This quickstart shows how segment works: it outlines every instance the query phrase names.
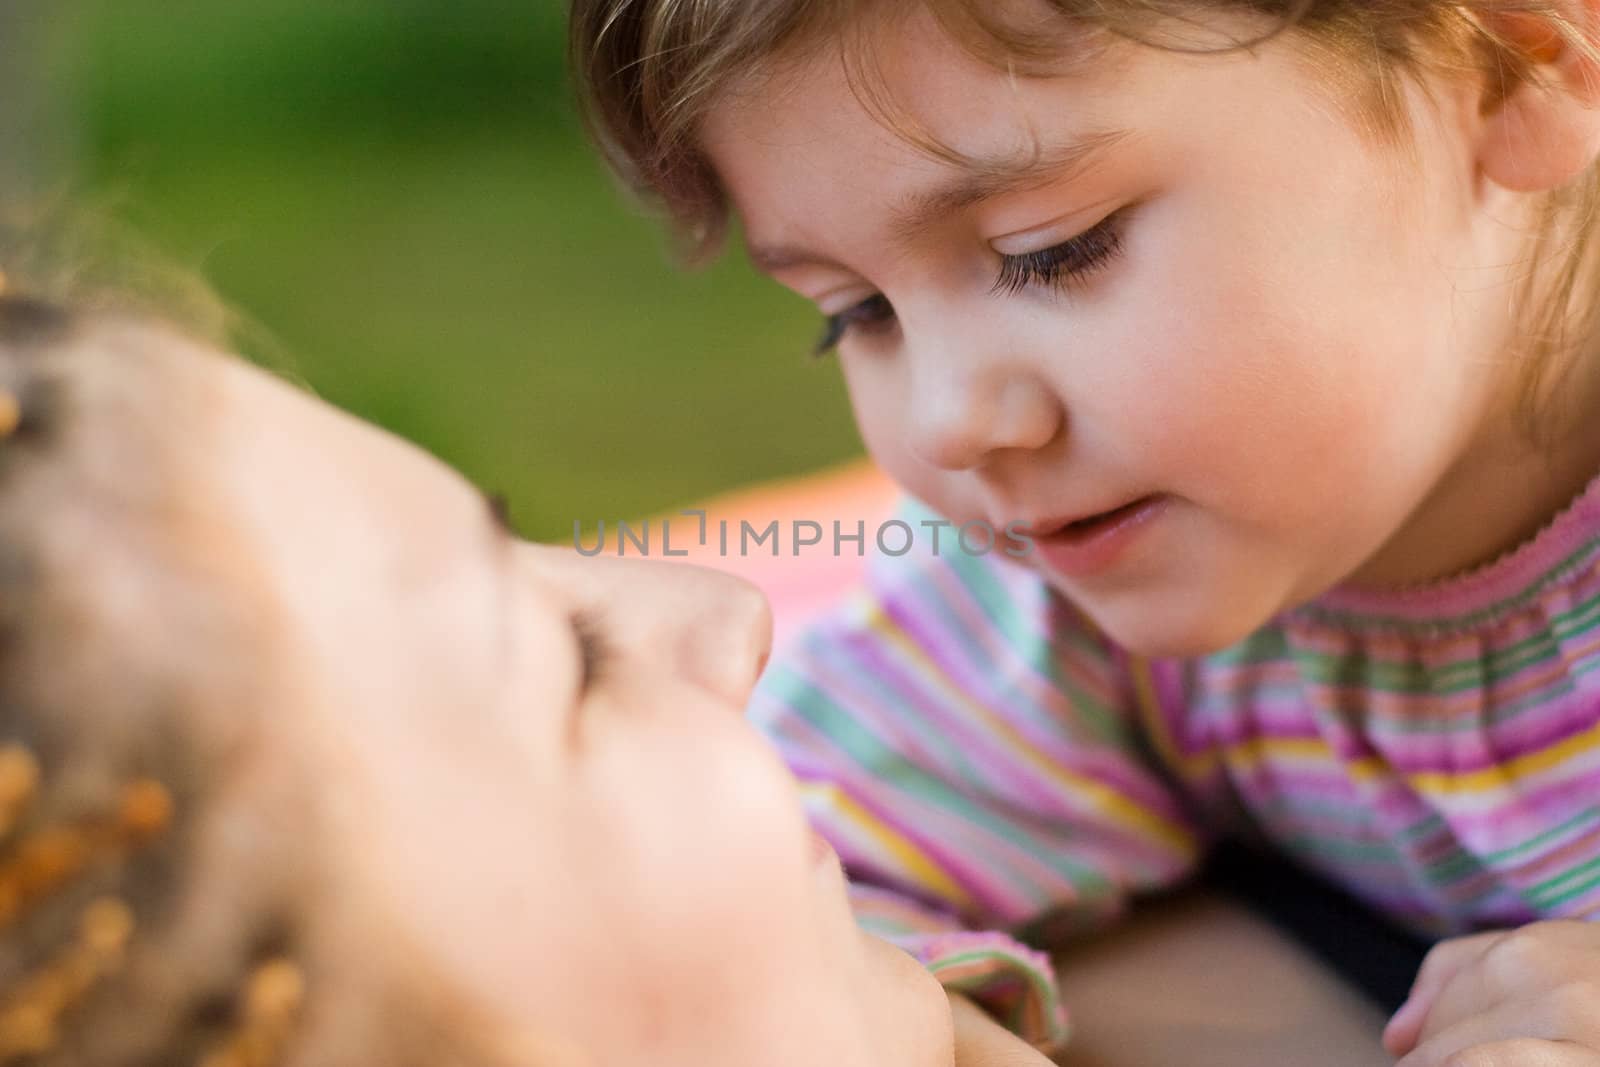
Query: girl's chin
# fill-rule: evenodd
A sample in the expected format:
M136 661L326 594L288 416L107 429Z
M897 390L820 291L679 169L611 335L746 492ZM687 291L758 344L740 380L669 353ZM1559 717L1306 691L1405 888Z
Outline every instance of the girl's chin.
M1133 595L1086 597L1057 589L1085 613L1095 627L1120 649L1140 657L1155 659L1191 659L1210 655L1234 646L1267 623L1282 608L1277 606L1265 611L1248 611L1243 604L1221 605L1195 590L1146 588Z

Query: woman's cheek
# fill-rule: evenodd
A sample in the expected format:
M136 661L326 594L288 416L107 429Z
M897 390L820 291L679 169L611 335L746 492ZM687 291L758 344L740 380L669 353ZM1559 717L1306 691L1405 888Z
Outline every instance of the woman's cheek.
M594 708L585 748L584 788L591 791L599 825L592 828L590 849L602 849L621 878L652 887L652 905L692 923L746 891L794 895L804 853L804 821L794 782L767 744L731 708L709 699L686 700L679 706Z

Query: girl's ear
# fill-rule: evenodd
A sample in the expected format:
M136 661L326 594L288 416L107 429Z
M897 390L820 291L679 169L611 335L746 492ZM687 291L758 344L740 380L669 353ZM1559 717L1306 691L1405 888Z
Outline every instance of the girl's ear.
M1545 17L1507 12L1485 19L1491 29L1522 54L1533 69L1534 77L1521 79L1483 118L1477 152L1479 165L1487 178L1506 189L1522 192L1546 192L1577 178L1600 154L1600 30L1600 0L1566 0L1566 19L1583 35L1588 47L1582 47L1564 37Z

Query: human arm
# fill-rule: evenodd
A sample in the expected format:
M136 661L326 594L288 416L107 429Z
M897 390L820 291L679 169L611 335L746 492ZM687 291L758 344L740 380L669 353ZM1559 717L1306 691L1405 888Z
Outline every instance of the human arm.
M1257 914L1233 896L1198 887L1144 903L1128 921L1082 940L1055 956L1062 996L1074 1007L1073 1041L1059 1061L1062 1067L1280 1067L1391 1067L1393 1061L1381 1047L1382 1009L1274 923Z
M1059 1060L1048 1061L959 994L950 994L958 1067L1041 1067L1055 1061L1063 1067L1166 1067L1171 1064L1240 1067L1386 1067L1393 1062L1379 1043L1384 1020L1379 1008L1285 933L1230 896L1199 887L1145 903L1123 924L1083 938L1055 957L1061 990L1074 1012L1073 1040Z

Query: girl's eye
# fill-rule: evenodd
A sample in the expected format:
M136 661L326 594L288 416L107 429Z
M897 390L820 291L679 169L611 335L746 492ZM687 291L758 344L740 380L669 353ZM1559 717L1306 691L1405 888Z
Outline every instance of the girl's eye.
M1117 215L1111 215L1089 230L1054 246L1025 254L1003 256L999 276L992 289L995 294L1016 294L1037 283L1060 289L1066 289L1103 267L1121 252L1121 235Z
M872 331L882 329L893 321L895 313L887 298L880 294L876 294L840 313L828 317L825 321L823 332L813 350L813 357L821 357L833 351L846 335L854 331Z
M992 289L993 293L1016 294L1037 283L1064 290L1107 265L1122 251L1121 230L1122 224L1119 213L1108 216L1091 229L1049 248L1019 255L1002 255L999 275ZM842 312L826 319L823 332L813 350L813 356L820 357L834 351L842 340L851 333L884 329L894 321L894 308L882 294L876 294Z

